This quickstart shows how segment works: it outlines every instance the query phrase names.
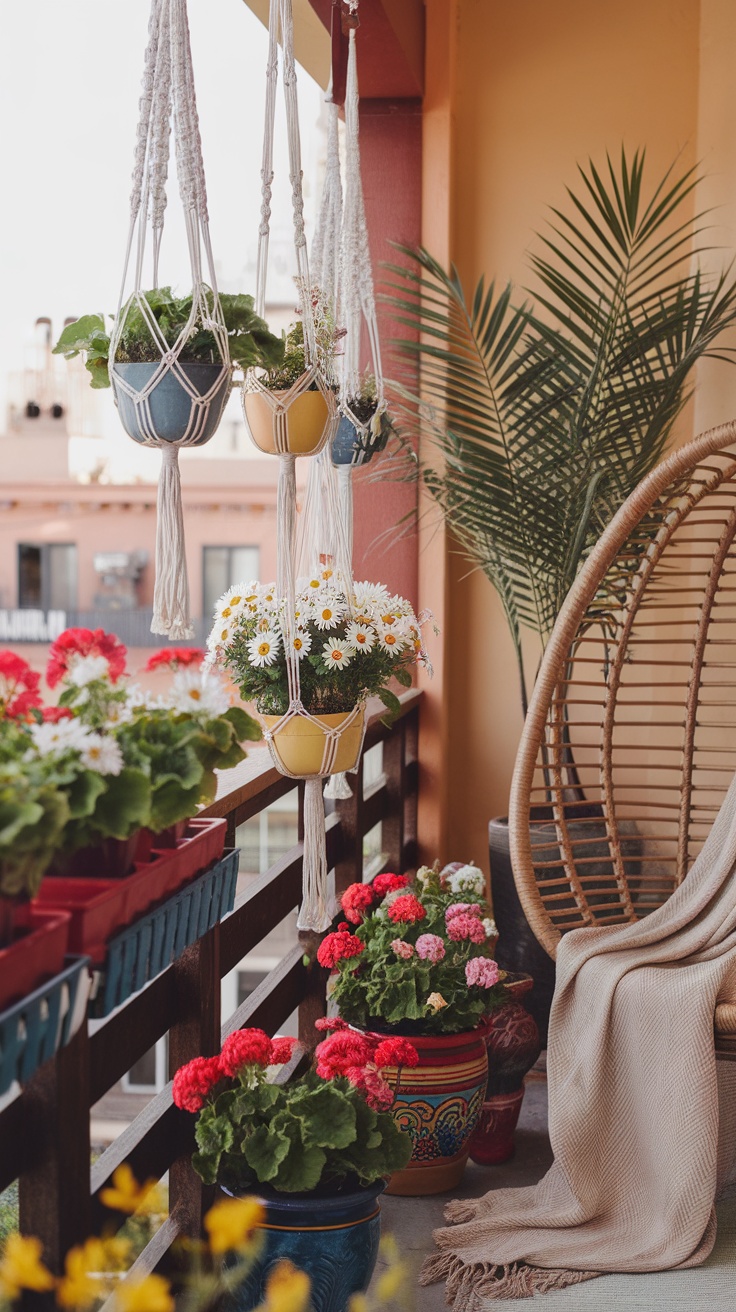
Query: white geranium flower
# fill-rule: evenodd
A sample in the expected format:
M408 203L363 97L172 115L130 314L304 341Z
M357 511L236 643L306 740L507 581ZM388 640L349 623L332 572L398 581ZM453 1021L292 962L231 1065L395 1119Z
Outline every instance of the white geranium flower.
M373 628L366 624L362 624L355 621L348 626L347 633L347 637L357 652L370 652L375 644L376 638L376 632Z
M313 603L312 614L314 622L319 629L324 631L335 627L341 620L345 613L345 606L333 595L326 595L317 603Z
M60 755L68 751L82 751L92 733L78 719L66 718L54 723L31 724L30 732L34 745L40 755Z
M180 670L175 674L168 699L169 706L179 713L184 713L217 716L224 714L229 709L230 701L222 678L216 673L188 667Z
M80 688L84 687L94 680L103 679L108 675L109 667L107 659L102 655L89 654L85 656L79 656L73 661L69 670L69 679L71 683Z
M273 665L277 659L280 642L279 634L267 629L249 641L247 645L250 662L253 666L261 667Z
M446 877L445 884L455 894L465 894L484 895L486 887L484 873L471 862Z
M492 918L487 917L482 919L482 924L487 938L496 937L498 933L496 923Z
M119 775L124 763L121 748L114 738L97 734L90 734L81 753L81 760L86 767L103 775Z
M333 644L329 642L325 643L322 649L322 657L325 664L329 668L335 668L342 669L349 665L354 652L349 643L336 640Z

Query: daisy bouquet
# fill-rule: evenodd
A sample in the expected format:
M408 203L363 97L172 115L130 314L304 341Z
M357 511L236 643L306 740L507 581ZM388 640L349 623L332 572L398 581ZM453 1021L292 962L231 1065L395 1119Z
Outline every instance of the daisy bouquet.
M478 867L453 865L442 870L422 867L412 882L406 875L380 874L369 884L352 884L340 900L344 917L336 931L327 935L318 949L318 962L334 972L331 995L344 1021L367 1030L391 1030L410 1034L455 1033L472 1029L503 1000L502 974L490 954L496 938L496 929L484 899L485 879Z
M253 702L263 715L284 715L290 704L288 653L297 654L301 701L308 714L325 715L348 712L370 695L378 695L391 714L399 710L397 695L387 686L393 679L406 688L412 684L411 667L417 663L430 666L421 635L426 616L416 617L409 602L376 583L355 583L349 595L337 584L332 570L328 567L313 576L298 580L293 615L287 617L285 601L278 597L274 584L242 583L230 589L218 602L208 645L208 663L230 671L245 701Z

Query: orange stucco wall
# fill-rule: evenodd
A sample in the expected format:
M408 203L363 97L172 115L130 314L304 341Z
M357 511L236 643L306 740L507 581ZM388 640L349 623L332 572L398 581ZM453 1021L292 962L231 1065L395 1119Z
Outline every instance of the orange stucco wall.
M717 236L733 248L736 237L736 109L730 69L736 56L736 7L731 0L560 0L427 0L427 56L424 131L424 243L442 260L454 259L466 284L473 285L480 274L528 284L527 252L534 247L548 207L564 202L564 185L575 181L577 161L644 145L653 179L676 158L683 168L701 159L709 176L697 200L723 206ZM521 722L512 649L498 601L489 583L426 525L420 545L420 603L434 608L443 626L438 665L443 678L428 690L423 768L422 831L425 853L475 859L487 867L487 820L504 811ZM702 386L683 422L681 437L732 416L736 408L736 379L705 365Z

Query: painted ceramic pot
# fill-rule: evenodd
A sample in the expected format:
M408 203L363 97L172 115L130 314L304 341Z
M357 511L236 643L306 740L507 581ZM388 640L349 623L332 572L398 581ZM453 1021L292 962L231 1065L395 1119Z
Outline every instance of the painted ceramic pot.
M485 1165L501 1164L512 1156L515 1148L515 1132L524 1096L524 1078L539 1055L542 1044L539 1029L534 1018L523 1003L533 986L532 976L523 974L506 976L505 985L508 1000L491 1014L487 1023L486 1044L489 1064L487 1089L480 1117L470 1142L470 1157L478 1163Z
M179 363L177 368L186 378L199 399L193 399L173 370L161 370L161 377L146 399L136 401L120 383L119 379L138 393L145 389L161 366L161 361L151 363L114 363L112 371L112 388L122 424L129 436L139 443L154 439L176 443L188 434L187 443L196 446L206 443L216 431L230 392L231 368L221 364Z
M267 397L262 391L245 392L243 399L244 412L251 439L260 450L269 454L291 453L298 456L316 454L324 445L330 435L335 411L335 402L331 405L320 390L302 391L284 407L283 402L289 392L273 390ZM275 407L272 400L278 403Z
M311 1283L311 1306L318 1312L345 1312L351 1295L367 1290L376 1264L381 1228L379 1196L386 1186L383 1180L349 1193L327 1197L269 1193L263 1199L267 1207L265 1247L260 1259L244 1284L222 1301L227 1312L250 1312L264 1303L266 1279L276 1263L287 1260L309 1275Z
M270 746L280 762L290 774L300 777L321 775L326 741L325 734L319 725L323 725L327 729L338 729L353 713L345 712L314 717L320 724L300 715L295 715L274 733ZM339 737L334 764L327 773L333 774L352 771L357 764L363 739L365 713L362 708L351 724ZM272 731L282 717L271 715L261 715L266 730Z
M387 415L383 413L379 435L374 436L368 431L358 429L348 417L341 416L331 447L331 458L335 466L345 465L358 466L368 463L376 453L381 452L386 446L391 429Z
M468 1157L468 1145L480 1114L487 1082L488 1060L484 1038L485 1026L469 1032L424 1036L411 1034L410 1040L420 1054L417 1067L387 1068L383 1073L396 1092L392 1110L397 1124L411 1134L413 1145L412 1157L407 1167L391 1176L387 1193L414 1196L433 1194L455 1188L460 1182Z

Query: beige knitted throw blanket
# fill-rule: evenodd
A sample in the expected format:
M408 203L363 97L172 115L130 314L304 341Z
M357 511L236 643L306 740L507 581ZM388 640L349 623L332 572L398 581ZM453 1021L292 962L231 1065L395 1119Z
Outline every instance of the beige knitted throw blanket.
M560 943L548 1046L549 1130L555 1161L536 1187L492 1190L478 1200L451 1202L444 1213L453 1226L434 1232L439 1251L426 1260L421 1279L424 1284L446 1279L448 1302L456 1312L481 1312L488 1299L531 1297L609 1272L648 1272L699 1265L709 1255L715 1239L715 1203L719 1169L719 1106L713 1029L716 1001L733 997L736 978L736 784L734 780L700 856L683 883L663 906L641 921L623 926L571 931Z

